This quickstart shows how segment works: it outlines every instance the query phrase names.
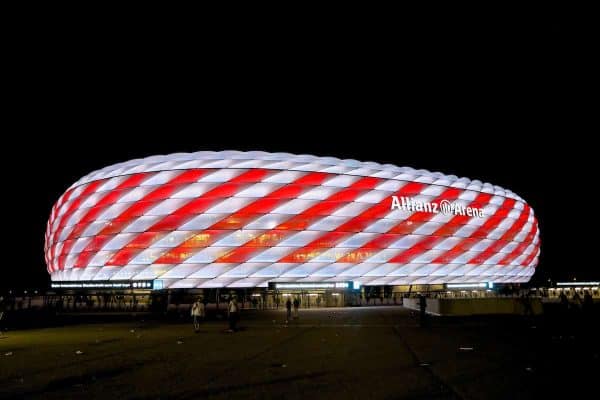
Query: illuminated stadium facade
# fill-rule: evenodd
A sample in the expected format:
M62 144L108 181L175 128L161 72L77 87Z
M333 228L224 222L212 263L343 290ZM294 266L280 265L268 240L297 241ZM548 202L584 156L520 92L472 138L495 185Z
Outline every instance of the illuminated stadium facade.
M144 286L159 282L161 288L266 288L274 284L351 282L357 285L430 285L439 284L527 282L535 271L540 251L538 224L531 207L515 193L488 183L403 167L325 157L276 153L224 151L155 156L121 163L90 173L71 186L59 199L52 209L45 237L45 259L53 282L140 282Z

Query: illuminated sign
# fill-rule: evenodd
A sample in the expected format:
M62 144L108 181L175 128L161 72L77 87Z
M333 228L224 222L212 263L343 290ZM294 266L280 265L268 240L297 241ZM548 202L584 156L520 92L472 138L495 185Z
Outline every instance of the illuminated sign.
M469 207L451 202L447 200L443 200L438 203L432 202L426 202L415 200L412 198L401 196L392 196L391 210L396 210L394 209L416 212L425 212L437 214L440 213L446 215L457 215L484 218L484 212L482 208Z
M600 285L600 282L579 282L573 281L575 282L556 282L557 286L595 286Z
M470 288L474 289L479 288L493 288L493 282L490 282L486 283L470 283L450 284L446 284L446 288L449 289L461 289Z
M51 282L51 288L76 289L144 289L148 290L153 289L152 281L116 281L112 282L108 281L100 281L96 282L92 281L73 281L69 282Z
M354 288L353 282L337 282L315 283L289 283L277 282L275 283L270 283L268 288L277 290L286 289L347 289Z

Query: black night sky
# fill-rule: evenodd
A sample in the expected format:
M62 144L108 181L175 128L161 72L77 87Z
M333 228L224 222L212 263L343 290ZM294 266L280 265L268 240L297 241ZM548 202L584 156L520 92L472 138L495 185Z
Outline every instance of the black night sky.
M44 228L52 205L67 187L87 173L114 163L151 155L204 150L256 150L330 156L421 168L485 181L513 190L535 209L541 228L542 254L534 282L544 282L548 279L597 279L600 275L594 261L593 231L586 227L597 224L591 175L596 148L591 138L598 128L589 124L592 114L590 78L592 70L588 34L573 20L543 17L510 24L499 22L456 26L448 24L436 30L416 28L413 35L421 39L408 48L390 39L382 41L339 41L330 52L323 43L314 47L302 44L303 38L296 36L283 48L270 41L249 50L250 44L242 39L234 43L240 59L210 58L207 53L202 61L164 45L133 50L98 47L100 37L71 58L63 59L69 51L50 49L48 42L34 44L41 55L39 60L15 61L15 86L4 135L5 256L0 288L46 288L48 281L43 255ZM267 62L266 55L274 56L271 44L281 55ZM316 38L305 39L316 45Z

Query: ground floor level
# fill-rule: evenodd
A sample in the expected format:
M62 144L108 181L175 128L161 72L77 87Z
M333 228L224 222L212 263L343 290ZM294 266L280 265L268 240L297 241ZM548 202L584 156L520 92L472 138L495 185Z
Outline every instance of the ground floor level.
M31 399L176 398L246 399L251 398L320 399L392 398L421 399L525 399L587 396L597 390L597 372L600 355L596 343L598 318L565 318L561 313L529 317L502 316L473 318L433 318L426 327L421 327L416 313L401 307L382 307L313 308L301 310L299 319L285 324L285 310L243 311L237 333L227 333L227 321L214 319L202 323L199 333L195 333L189 318L180 322L136 318L121 322L99 322L40 329L9 330L0 342L0 398Z

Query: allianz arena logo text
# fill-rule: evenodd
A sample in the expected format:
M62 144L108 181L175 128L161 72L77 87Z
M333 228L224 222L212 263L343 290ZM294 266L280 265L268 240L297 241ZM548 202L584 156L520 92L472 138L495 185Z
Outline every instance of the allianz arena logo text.
M447 200L443 200L438 203L418 201L408 197L400 196L392 196L391 210L396 210L394 209L417 212L425 212L437 214L452 215L457 215L475 217L484 218L484 212L482 208L469 207L451 202Z

